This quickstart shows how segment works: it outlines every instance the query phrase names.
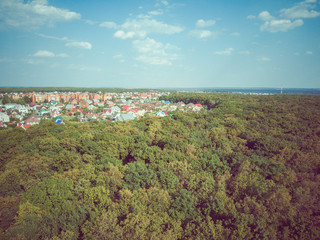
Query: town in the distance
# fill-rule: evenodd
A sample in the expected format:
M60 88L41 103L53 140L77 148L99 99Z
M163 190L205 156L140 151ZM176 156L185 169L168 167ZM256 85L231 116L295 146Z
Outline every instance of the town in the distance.
M106 93L98 92L94 93L86 92L59 92L40 92L20 93L16 92L10 93L0 93L0 128L15 127L21 127L26 130L31 126L40 123L42 119L51 119L57 124L63 124L67 121L87 122L90 121L123 121L139 119L145 116L164 117L170 115L172 111L193 112L198 112L203 109L202 105L190 103L186 104L182 102L174 103L158 99L162 96L170 94L170 92L150 91L152 92L124 92L118 93L112 92Z

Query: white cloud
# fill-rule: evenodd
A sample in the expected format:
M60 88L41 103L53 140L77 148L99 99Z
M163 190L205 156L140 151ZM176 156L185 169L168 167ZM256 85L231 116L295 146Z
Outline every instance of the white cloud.
M13 60L12 59L4 58L0 58L0 63L4 62L8 63L9 62L13 62Z
M129 31L130 32L125 32L122 30L118 30L118 31L114 33L114 37L119 38L124 40L127 39L132 38L136 35L135 32Z
M54 7L49 5L47 0L32 0L26 2L22 0L0 0L0 18L2 21L2 27L6 26L18 28L32 29L37 28L41 26L46 24L51 25L56 22L63 21L68 21L81 18L81 15L78 13L70 11L66 9L62 9Z
M122 54L116 54L118 55L114 55L113 58L116 59L121 63L125 62L124 57Z
M121 54L116 54L118 55L114 55L113 58L118 59L124 58L123 57L123 55Z
M69 69L83 71L92 71L99 72L103 70L99 67L93 66L80 65L74 64L70 64L68 67Z
M316 6L317 0L306 0L301 2L297 3L292 7L283 9L280 10L280 15L277 17L272 16L268 11L264 11L259 14L257 18L264 21L264 25L263 23L260 27L260 31L277 32L287 32L287 31L303 25L304 23L302 19L305 18L314 18L320 16L320 12L313 10ZM250 19L254 19L257 17L250 15L246 18Z
M37 57L54 57L55 55L54 53L49 51L44 50L40 50L38 51L32 56Z
M271 58L266 57L262 57L257 60L261 61L271 61Z
M57 57L64 58L68 57L68 55L64 53L56 54L50 51L44 50L40 50L38 51L34 54L32 55L35 57L50 57L48 58Z
M104 22L99 25L100 27L111 28L117 28L117 24L114 22L109 22L111 21L107 22Z
M168 4L168 1L164 0L161 0L161 3L166 6L168 6L169 2Z
M204 39L214 36L214 32L213 32L209 30L194 30L190 31L190 34L194 37L201 39Z
M172 62L168 59L157 56L150 56L146 55L142 55L138 57L137 56L136 60L141 61L148 64L155 65L164 65L171 66L172 64Z
M176 60L177 58L177 54L168 52L171 50L174 50L179 49L178 48L170 44L164 44L160 42L155 41L154 39L148 38L144 40L135 40L133 43L134 48L140 53L143 54L138 57L137 58L138 61L141 61L148 64L155 65L172 65L172 61Z
M313 0L308 0L296 4L296 5L290 8L280 10L281 14L281 17L286 18L292 19L303 18L312 18L319 17L320 15L320 13L312 9L315 8L315 4L311 4L314 3L318 2Z
M252 53L250 51L244 50L242 51L240 51L239 54L244 55L249 55Z
M36 34L39 36L44 38L58 40L63 41L67 41L70 40L66 37L58 37L52 36L41 34Z
M149 15L158 16L156 15L161 15L164 13L160 10L155 10L157 11L152 11L148 12Z
M256 16L252 15L248 15L247 18L248 19L256 19Z
M234 32L230 34L233 36L237 36L235 37L240 36L240 33L238 32Z
M145 38L148 34L152 33L169 34L175 34L179 33L183 31L183 28L178 26L171 25L160 22L154 19L134 19L132 20L127 20L123 25L122 23L120 32L121 31L123 31L116 34L121 36L124 35L124 30L126 30L129 32L133 32L126 38L138 37Z
M70 56L64 53L60 53L62 54L57 54L56 57L65 58L69 57Z
M211 20L206 20L208 21L201 19L199 19L196 23L196 27L199 27L200 28L213 26L216 22L217 21Z
M98 22L86 19L85 21L84 19L85 23L86 23L90 25L94 25L98 23Z
M266 21L260 28L261 31L276 32L287 32L287 31L303 25L304 21L300 19L293 21L292 21L288 19L279 19L281 20L276 20Z
M314 53L311 51L306 51L307 56L308 55L312 55Z
M75 47L89 50L92 49L92 45L88 42L81 42L74 41L66 43L66 46L69 47Z
M216 55L227 55L225 56L230 55L231 55L231 53L235 50L232 48L228 48L228 49L220 51L217 51L213 53Z
M268 11L265 11L261 12L258 16L258 18L264 21L269 21L274 19L273 15L272 17L271 15Z
M163 47L163 44L160 42L155 41L154 39L148 38L144 40L135 40L133 43L134 47L140 52L145 53L152 52L156 52L156 50L158 54L159 50L162 51Z
M40 34L36 34L39 36L44 38L68 42L65 45L69 47L76 47L84 49L88 49L88 50L92 49L92 47L91 43L87 42L76 41L72 40L67 37L57 37L48 35Z

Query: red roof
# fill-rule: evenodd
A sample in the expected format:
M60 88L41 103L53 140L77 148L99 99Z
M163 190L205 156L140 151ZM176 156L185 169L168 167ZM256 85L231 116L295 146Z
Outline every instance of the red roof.
M110 114L112 110L110 109L106 109L105 108L104 113L109 112Z
M195 104L194 106L200 107L201 109L202 105L200 104Z
M71 110L73 113L78 112L83 112L83 109L79 108L74 108Z
M31 125L29 124L24 124L23 127L26 131L30 126L31 128Z
M21 127L26 130L32 125L28 124L23 124L19 123L18 122L17 127Z
M127 111L129 112L131 111L137 113L138 111L138 109L136 108L132 109Z

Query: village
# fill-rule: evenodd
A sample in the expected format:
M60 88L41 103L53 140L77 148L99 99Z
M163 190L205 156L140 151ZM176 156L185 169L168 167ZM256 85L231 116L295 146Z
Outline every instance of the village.
M73 92L47 92L41 93L34 92L30 93L20 93L0 94L0 128L7 128L7 125L21 127L26 130L31 126L40 123L42 119L51 119L57 124L62 124L67 121L87 122L90 121L124 121L138 119L146 116L159 117L164 117L170 115L172 111L193 112L198 112L203 108L201 104L195 104L191 103L187 104L183 102L174 103L158 99L162 96L170 94L170 92L142 92L105 93ZM27 98L31 100L31 103L25 104L16 103L20 99ZM13 103L5 103L1 100L5 97L11 99Z

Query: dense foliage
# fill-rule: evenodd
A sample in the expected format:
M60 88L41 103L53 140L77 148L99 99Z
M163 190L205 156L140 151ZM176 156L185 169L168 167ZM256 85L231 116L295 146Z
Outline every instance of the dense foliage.
M24 105L29 104L32 102L32 98L27 96L25 96L17 100L11 99L13 98L8 97L8 95L4 95L2 98L2 104L15 103Z
M189 102L195 100L215 104L200 113L189 113L173 112L171 117L157 118L148 117L136 121L111 123L107 122L71 123L59 126L48 120L25 131L20 128L1 130L0 135L0 239L198 239L319 239L320 223L320 96L249 96L224 94L181 94L170 96L170 100Z

